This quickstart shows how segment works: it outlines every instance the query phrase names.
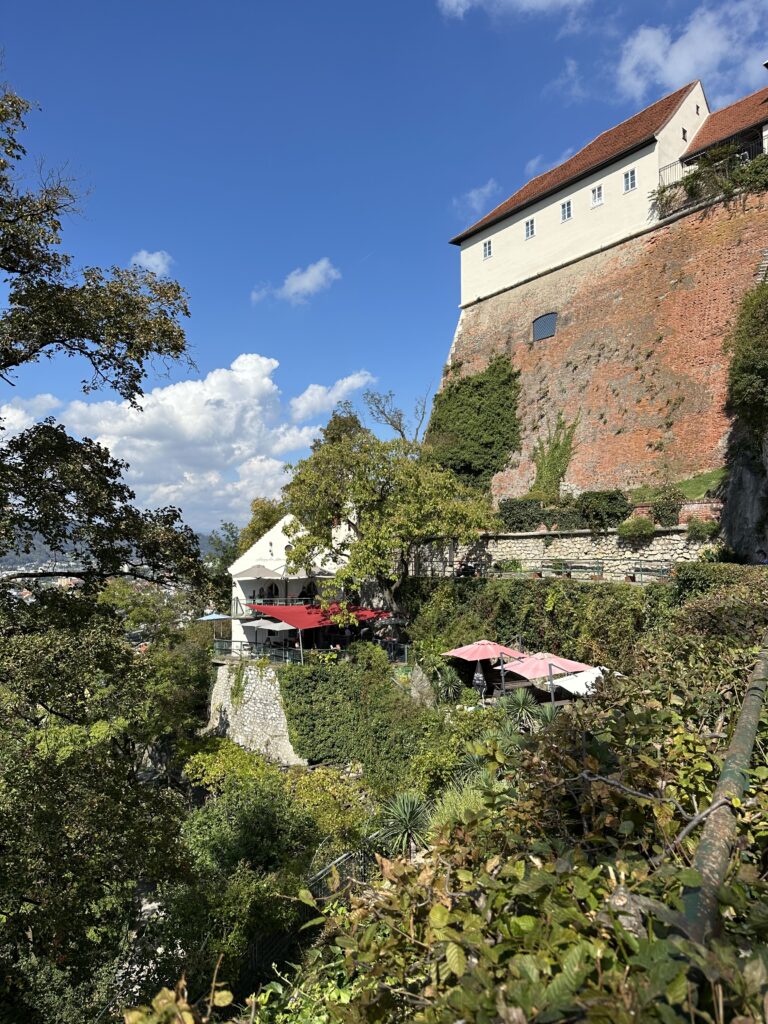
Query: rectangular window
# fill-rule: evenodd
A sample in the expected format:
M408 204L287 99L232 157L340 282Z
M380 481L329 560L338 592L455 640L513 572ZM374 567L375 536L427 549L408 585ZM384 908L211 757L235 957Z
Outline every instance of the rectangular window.
M535 236L535 218L530 218L525 221L525 238L529 239Z
M592 207L600 206L603 202L603 187L601 184L591 188L591 203Z
M625 172L624 173L624 192L626 193L636 189L636 171L634 168Z
M688 137L687 133L687 129L683 127L682 130L682 139L683 141L687 141Z
M572 217L572 204L570 200L561 203L561 221L564 222L570 220Z
M488 239L483 242L483 259L489 259L492 255L492 239Z

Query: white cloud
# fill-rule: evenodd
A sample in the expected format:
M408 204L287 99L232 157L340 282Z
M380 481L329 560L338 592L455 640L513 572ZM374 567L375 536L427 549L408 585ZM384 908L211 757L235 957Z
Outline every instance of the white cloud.
M306 302L309 297L329 288L335 281L341 279L341 273L332 263L328 257L323 257L316 262L309 265L305 268L297 268L287 275L281 287L275 291L276 297L283 299L293 304L300 304Z
M578 62L572 58L566 58L564 69L559 76L548 83L544 90L544 94L556 94L565 98L566 102L571 103L582 101L587 97L587 91L584 86L579 69Z
M491 14L522 13L544 13L575 10L588 4L591 0L438 0L438 6L442 13L448 16L461 18L469 11L475 8L484 10Z
M135 253L131 258L131 265L140 267L154 273L159 276L167 276L174 261L170 254L164 250L159 250L154 252L143 249Z
M668 91L701 77L713 106L718 107L764 85L765 73L761 63L768 54L768 34L765 29L768 18L768 0L726 0L718 4L704 3L697 7L683 25L672 27L665 24L640 26L624 43L616 72L618 86L623 95L637 102L644 100L649 93L662 89Z
M10 402L0 405L0 426L12 434L28 428L34 423L51 414L63 404L53 395L49 393L43 393L29 399L19 398L14 398Z
M360 388L375 382L375 378L365 370L361 370L339 380L331 386L312 384L300 395L292 399L290 403L292 419L297 422L310 418L331 410L341 401Z
M493 201L500 193L500 186L492 177L486 184L472 189L458 197L454 197L452 201L453 207L462 219L471 217L475 218L486 212L493 205Z
M290 403L292 423L287 416L281 395L273 377L279 361L256 354L242 354L227 368L215 369L202 378L154 388L142 399L142 411L118 400L89 401L77 400L65 406L50 393L29 399L15 399L0 408L0 416L11 433L22 429L54 410L71 432L97 439L131 466L126 475L142 507L172 504L180 506L191 525L204 531L216 526L224 518L244 523L253 496L276 496L286 479L284 456L304 451L319 433L319 425L297 425L297 421L326 411L338 400L374 379L365 371L359 371L326 387L311 386Z
M257 304L265 298L271 293L271 287L266 283L262 282L257 285L251 290L250 297L252 303Z

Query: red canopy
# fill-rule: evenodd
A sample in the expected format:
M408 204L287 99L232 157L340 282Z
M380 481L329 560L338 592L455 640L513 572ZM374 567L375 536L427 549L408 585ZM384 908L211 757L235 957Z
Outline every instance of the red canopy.
M530 680L548 677L551 664L553 676L589 670L594 667L589 665L543 652L539 652L532 655L525 656L522 660L509 662L503 666L506 670Z
M521 652L516 650L488 640L481 640L474 643L457 648L447 652L443 652L444 656L454 657L469 661L494 660L504 656L516 658L522 658L526 656Z
M334 625L331 616L341 610L338 605L331 605L326 611L315 605L295 605L257 604L246 605L262 616L271 617L300 630L311 629ZM346 609L360 622L389 617L390 613L355 607Z

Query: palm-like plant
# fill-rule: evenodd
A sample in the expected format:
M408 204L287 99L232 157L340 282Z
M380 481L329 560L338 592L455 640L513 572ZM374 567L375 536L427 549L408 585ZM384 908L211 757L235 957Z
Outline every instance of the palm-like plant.
M524 729L533 730L540 719L540 706L529 689L520 687L514 690L500 701L509 718L519 730Z
M539 718L542 729L553 722L560 710L560 707L552 703L548 703L539 705Z
M413 856L418 848L423 848L428 845L431 805L424 797L412 791L406 791L395 795L382 809L379 835L392 853L404 856Z
M452 666L443 666L436 675L435 687L438 699L440 703L448 703L455 704L458 700L461 693L464 687L462 680L457 671Z

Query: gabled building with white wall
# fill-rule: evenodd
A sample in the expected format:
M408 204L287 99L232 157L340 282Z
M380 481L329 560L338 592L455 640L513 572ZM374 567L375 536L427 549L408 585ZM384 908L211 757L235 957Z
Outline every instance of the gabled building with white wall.
M704 151L730 144L742 147L744 159L768 151L768 89L763 89L716 113L711 114L701 81L695 81L663 98L597 137L572 157L530 181L485 216L450 241L461 248L461 307L465 307L652 229L659 220L650 196L659 186L679 179ZM533 325L531 341L546 337L552 325L543 321L539 330Z

